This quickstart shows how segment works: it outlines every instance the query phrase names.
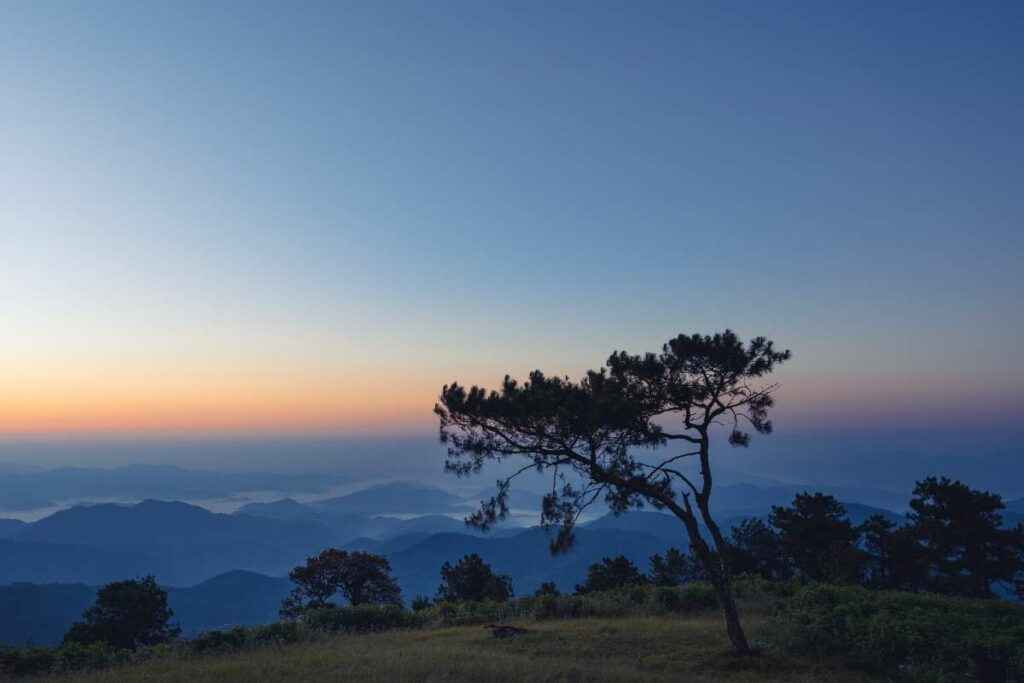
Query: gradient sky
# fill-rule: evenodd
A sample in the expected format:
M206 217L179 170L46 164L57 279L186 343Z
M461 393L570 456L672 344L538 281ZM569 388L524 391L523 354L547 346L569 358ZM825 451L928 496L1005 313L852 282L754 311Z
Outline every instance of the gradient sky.
M1018 3L753 3L425 3L33 2L0 7L0 436L286 434L407 435L433 431L431 408L441 384L453 380L492 384L535 367L572 375L602 362L613 349L654 350L676 333L734 328L743 336L766 334L796 354L782 373L778 429L873 429L902 424L1019 427L1024 378L1019 356L1024 325L1024 4Z

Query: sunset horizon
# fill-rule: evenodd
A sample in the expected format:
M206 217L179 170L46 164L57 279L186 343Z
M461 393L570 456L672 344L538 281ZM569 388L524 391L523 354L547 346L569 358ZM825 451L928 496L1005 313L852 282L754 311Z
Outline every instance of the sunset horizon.
M1024 682L1024 83L1024 2L920 3L538 0L5 0L0 17L0 681L234 682L381 681L404 683L937 681Z

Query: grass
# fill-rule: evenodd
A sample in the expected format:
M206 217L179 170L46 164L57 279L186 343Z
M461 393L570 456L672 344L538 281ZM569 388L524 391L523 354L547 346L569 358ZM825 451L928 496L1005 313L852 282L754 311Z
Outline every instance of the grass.
M869 678L829 661L764 654L743 659L730 655L720 616L701 615L681 617L642 617L516 622L530 632L516 638L496 639L480 625L350 636L331 636L318 641L248 650L233 654L202 656L172 656L88 674L46 680L87 682L178 681L193 683L220 681L342 681L746 681L865 681ZM749 632L755 643L766 622L756 617L746 619Z

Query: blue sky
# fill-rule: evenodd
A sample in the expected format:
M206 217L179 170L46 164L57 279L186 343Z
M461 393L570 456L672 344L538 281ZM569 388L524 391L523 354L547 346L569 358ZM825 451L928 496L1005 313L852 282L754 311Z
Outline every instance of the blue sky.
M1019 3L851 5L815 3L303 3L23 3L0 8L0 250L7 271L0 284L8 332L0 338L0 369L10 379L0 402L0 432L13 438L73 433L339 432L365 434L430 433L432 399L445 381L494 382L536 367L573 374L600 363L612 349L652 350L676 333L734 328L744 336L767 334L796 354L782 375L781 415L792 429L946 425L964 410L975 424L1018 427L1024 375L1016 358L1024 325L1020 304L1024 234L1024 8Z

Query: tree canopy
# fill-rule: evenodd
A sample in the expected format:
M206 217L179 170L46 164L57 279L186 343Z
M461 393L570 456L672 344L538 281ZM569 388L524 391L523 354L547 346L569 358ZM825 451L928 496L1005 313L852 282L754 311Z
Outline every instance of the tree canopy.
M593 592L613 590L629 586L640 585L647 583L647 579L640 571L633 562L624 556L620 555L613 558L604 558L599 562L589 566L585 583L576 586L576 593L583 594Z
M110 583L99 590L94 604L83 613L83 621L74 623L64 637L64 643L90 644L100 642L119 649L131 649L158 644L176 638L181 630L169 622L174 613L168 606L167 592L158 586L153 575L144 578Z
M667 549L664 556L657 554L652 555L649 559L650 564L649 579L651 583L657 586L675 586L694 581L707 580L703 567L690 556L682 552L677 548L672 547Z
M346 551L330 548L315 556L309 557L304 565L295 567L288 576L296 585L292 592L282 603L281 614L287 618L296 618L308 609L328 606L335 595L341 594L351 605L372 604L401 604L401 590L391 574L390 566L386 558L371 553L359 551Z
M940 592L979 597L991 597L993 583L1010 585L1024 569L1024 525L1011 529L1002 528L1003 520L1001 512L1005 507L1000 495L972 489L963 483L945 478L929 477L917 483L910 505L912 509L910 516L913 532L929 565L933 568L928 580L930 589Z
M513 589L510 577L496 574L489 565L476 553L465 556L454 565L446 561L441 568L441 583L437 592L438 600L457 602L462 601L485 601L504 602L513 596Z
M790 565L782 555L778 533L758 517L744 520L731 530L730 557L733 570L739 573L747 573L756 574L770 580L781 580L790 578L791 574Z
M542 502L541 525L558 529L550 545L555 553L572 545L574 525L587 507L602 498L616 514L647 504L672 512L685 526L690 544L716 588L732 643L738 652L750 652L729 586L730 571L725 539L710 511L713 482L710 450L712 429L725 427L731 446L748 447L752 432L770 434L774 386L760 381L791 356L789 351L778 351L770 340L759 336L745 344L730 330L712 335L680 335L666 342L660 354L633 355L621 350L611 354L604 368L589 371L579 382L534 370L525 383L506 376L496 392L454 383L443 387L435 411L439 419L441 441L449 446L446 469L460 476L480 472L486 463L520 457L526 462L511 476L498 482L496 494L467 521L485 529L508 515L507 495L514 476L531 470L552 472L552 488ZM698 461L699 479L684 472L675 464L690 457ZM663 447L684 445L685 451L664 456ZM639 456L644 450L656 453L654 461ZM710 543L701 535L700 522L708 531Z
M854 582L859 580L863 556L855 545L859 534L848 518L845 508L834 497L818 493L802 493L795 497L792 507L773 507L769 520L776 530L783 553L790 558L798 574L803 578L816 581L830 581L842 583Z

